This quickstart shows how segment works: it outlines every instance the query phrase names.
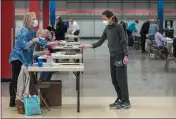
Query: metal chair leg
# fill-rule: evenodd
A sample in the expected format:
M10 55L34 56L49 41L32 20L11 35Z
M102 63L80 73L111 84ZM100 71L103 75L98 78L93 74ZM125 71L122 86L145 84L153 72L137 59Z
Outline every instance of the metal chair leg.
M165 71L168 71L169 63L170 60L168 60L170 59L166 60L165 69Z
M45 94L46 93L41 93L42 97L43 95L47 103L49 103L50 106L52 106L52 103L50 102Z
M34 84L33 85L34 87L38 93L38 94L44 103L46 107L47 107L49 111L51 111L48 105L43 97L38 90Z

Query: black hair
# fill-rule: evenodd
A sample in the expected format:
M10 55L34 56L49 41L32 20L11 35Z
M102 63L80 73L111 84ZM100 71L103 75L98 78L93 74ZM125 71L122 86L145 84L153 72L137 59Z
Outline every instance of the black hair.
M52 31L52 27L51 26L47 26L46 29L50 31Z
M140 22L138 20L134 20L136 21L134 22L138 24Z
M157 31L162 34L163 34L165 30L162 28L161 28Z
M107 10L106 10L101 14L104 15L108 18L110 18L114 15L113 14L111 11Z
M112 19L113 22L118 23L118 20L116 16L113 16Z
M122 21L119 23L123 26L124 30L126 29L126 25L124 21Z

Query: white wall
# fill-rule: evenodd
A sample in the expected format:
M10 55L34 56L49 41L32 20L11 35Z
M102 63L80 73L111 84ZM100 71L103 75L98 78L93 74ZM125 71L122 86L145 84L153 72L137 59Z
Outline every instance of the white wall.
M157 10L157 0L134 0L136 1L128 0L57 0L56 3L56 9L59 10L66 10L64 9L70 10L68 9L75 10L104 10L108 9L119 10L140 10L142 9ZM105 26L103 25L100 14L94 14L89 13L85 14L67 14L63 13L65 14L56 14L59 15L63 15L63 19L71 17L77 21L80 27L81 31L80 36L87 37L100 37L102 33ZM133 13L127 14L129 13L121 14L118 13L116 14L118 18L123 19L128 18L128 21L134 20L138 19L139 21L138 29L140 30L142 23L152 17L156 17L156 14L148 14L140 13L142 14ZM15 8L18 9L25 9L29 8L29 2L25 0L15 0ZM175 10L176 6L176 0L165 0L164 6L165 10ZM18 18L17 20L16 18L16 34L22 25L22 18ZM175 15L173 14L165 14L164 17L166 19L175 19ZM42 7L42 1L40 1L40 9L44 9ZM24 12L23 14L15 14L18 16L24 16ZM42 21L40 21L40 26L42 29ZM94 18L94 15L95 15L96 18ZM175 23L174 21L176 27L176 20ZM175 29L175 34L176 32L176 28Z
M92 20L76 20L80 27L81 32L80 35L82 37L100 37L105 27L105 26L102 22L102 20L94 20L96 21ZM16 20L16 32L15 30L16 36L19 30L22 26L22 20ZM137 30L140 31L142 24L147 20L142 19L144 20L139 20L139 24L137 26ZM39 27L41 28L43 27L43 23L41 19L39 22ZM176 36L176 19L174 22L175 34ZM128 21L131 21L135 19L133 19L128 19Z

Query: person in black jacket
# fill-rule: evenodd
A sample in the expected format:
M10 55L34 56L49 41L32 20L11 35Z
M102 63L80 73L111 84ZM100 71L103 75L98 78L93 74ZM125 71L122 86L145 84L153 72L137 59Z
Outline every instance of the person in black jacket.
M175 58L176 56L176 36L173 41L173 54Z
M126 25L125 21L121 21L120 23L122 26L123 27L126 39L128 39L127 30L126 31L127 23Z
M80 46L80 48L85 49L91 48L95 48L99 47L104 43L107 38L108 42L108 46L110 55L110 68L112 83L116 92L117 96L116 101L109 105L111 107L115 107L118 109L126 109L130 107L131 106L130 104L128 88L127 75L128 54L127 47L127 41L125 37L124 30L121 24L116 23L117 21L118 20L114 17L112 12L108 10L107 10L103 12L102 15L103 22L106 26L100 39L98 42L92 44L84 45Z
M147 22L143 22L145 23L143 24L140 32L141 38L141 47L142 51L140 52L145 53L146 52L145 49L146 35L147 34L148 34L149 27L150 25L150 21L145 21Z
M56 40L65 40L65 27L64 22L63 22L61 17L57 17L56 20L56 27L55 32Z

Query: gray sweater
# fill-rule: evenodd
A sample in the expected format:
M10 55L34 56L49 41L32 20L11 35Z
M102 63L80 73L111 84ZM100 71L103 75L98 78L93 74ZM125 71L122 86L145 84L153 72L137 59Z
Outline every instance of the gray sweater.
M123 28L120 24L111 24L113 25L108 25L105 29L99 41L91 45L93 45L93 48L96 48L102 45L107 38L108 40L108 46L110 54L110 56L115 56L115 55L124 53L125 57L126 56L128 55L127 46L127 39L125 38L125 34Z

